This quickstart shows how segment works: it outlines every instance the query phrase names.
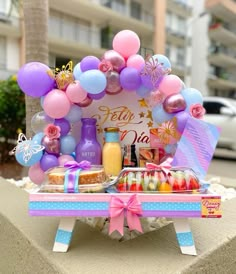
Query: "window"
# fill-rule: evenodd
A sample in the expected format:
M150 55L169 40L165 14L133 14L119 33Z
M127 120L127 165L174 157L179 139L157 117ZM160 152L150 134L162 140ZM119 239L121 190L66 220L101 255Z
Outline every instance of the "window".
M184 66L185 64L185 55L184 48L180 47L177 47L177 52L176 61L177 65Z
M141 19L141 7L140 3L133 1L131 1L131 17L133 17L137 19Z
M165 54L169 59L170 57L170 45L168 44L166 44L165 50Z
M206 114L220 114L220 109L223 107L225 107L225 105L221 103L217 102L204 102L203 105L206 110Z
M5 69L6 67L6 38L2 36L0 36L0 69Z

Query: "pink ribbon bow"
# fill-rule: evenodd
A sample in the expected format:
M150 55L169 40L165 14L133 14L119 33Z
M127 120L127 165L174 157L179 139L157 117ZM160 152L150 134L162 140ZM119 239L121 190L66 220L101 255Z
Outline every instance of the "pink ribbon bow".
M132 194L134 195L131 195L128 201L126 202L123 201L119 198L114 195L111 196L110 206L109 211L111 219L110 220L109 234L116 230L123 236L124 219L126 215L127 220L127 223L130 230L136 230L143 233L142 228L140 222L139 216L143 215L142 214L142 210L141 203L139 202L136 194Z
M172 168L171 163L173 160L174 159L170 157L168 158L163 162L159 165L153 164L155 163L146 163L146 168L149 169L159 169L166 175L170 174L170 169Z

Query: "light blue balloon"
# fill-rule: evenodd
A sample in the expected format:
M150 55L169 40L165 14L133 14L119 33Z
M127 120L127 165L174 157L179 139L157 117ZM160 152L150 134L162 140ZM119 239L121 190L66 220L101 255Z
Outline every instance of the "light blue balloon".
M98 94L105 90L107 83L106 77L104 73L103 74L100 70L92 69L94 70L89 70L82 73L80 77L80 84L83 89L89 93L94 94Z
M44 138L44 133L42 132L38 132L40 133L35 134L32 139L33 142L39 144L41 144L42 140L43 136Z
M62 154L68 154L68 155L73 153L75 151L76 143L75 139L74 137L70 135L65 135L67 136L63 136L60 140L61 149L60 150Z
M24 141L19 144L18 145L16 149L15 156L17 162L23 166L31 166L39 162L43 155L43 150L39 150L39 145L32 140L26 140L28 141Z
M199 104L203 105L203 97L200 91L196 89L192 88L187 88L185 89L184 89L180 92L184 98L186 103L186 111L188 111L189 113L191 105L195 104Z
M78 121L80 121L80 120L82 116L82 109L77 105L72 105L69 112L65 117L65 119L69 121L70 123L74 123Z
M76 64L73 70L73 75L75 79L75 80L79 80L82 73L80 66L80 62Z
M136 90L136 94L142 98L146 98L151 92L151 90L147 87L146 87L143 85L142 85Z
M160 104L156 106L152 109L152 117L154 121L158 124L160 124L166 121L167 121L171 120L174 116L174 114L170 114L166 112L163 108L162 104Z
M164 55L160 54L157 54L151 57L155 60L157 57L158 63L159 64L163 63L161 64L163 64L163 68L166 69L171 69L171 64L168 58Z

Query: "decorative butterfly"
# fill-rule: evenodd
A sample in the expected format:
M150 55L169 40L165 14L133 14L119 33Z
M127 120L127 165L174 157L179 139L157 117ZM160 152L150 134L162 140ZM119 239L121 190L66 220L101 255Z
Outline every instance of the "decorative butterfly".
M73 63L74 62L70 61L65 65L64 64L60 70L60 68L56 68L53 70L48 71L49 76L50 76L53 78L55 78L57 85L59 89L63 89L65 86L66 85L71 83L74 81L73 74Z
M164 69L163 64L164 63L158 63L158 58L155 58L155 59L149 55L148 55L146 59L145 65L143 70L140 75L149 76L152 84L154 88L157 88L159 85L164 75L170 73L171 70L169 69Z
M23 159L26 164L29 160L30 160L32 156L45 148L45 147L36 143L36 145L30 138L29 141L23 133L20 133L18 136L17 145L13 150L8 153L11 155L17 154L19 153L23 153Z

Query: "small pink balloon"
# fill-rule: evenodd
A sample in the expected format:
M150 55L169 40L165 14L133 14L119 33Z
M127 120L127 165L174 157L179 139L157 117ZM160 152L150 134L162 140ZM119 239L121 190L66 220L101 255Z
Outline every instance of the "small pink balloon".
M184 97L179 93L171 95L170 95L166 97L165 101L163 102L163 106L164 110L168 113L174 113L185 110L186 108L186 103Z
M163 102L163 106L164 110L168 113L174 113L185 110L186 106L186 103L184 97L179 93L171 95L170 95L166 97L165 101Z
M137 34L134 32L130 30L122 30L116 34L113 40L113 49L118 52L124 57L127 58L132 55L137 53L139 51L140 45L140 40Z
M58 156L60 153L60 140L59 138L51 139L47 136L44 136L42 140L42 144L45 148L45 150L47 153L52 154Z
M93 99L88 96L87 95L86 99L79 103L76 104L81 107L86 107L90 105L91 103L92 105Z
M68 161L74 161L74 158L70 155L62 155L58 158L59 166L64 166L64 162L65 163Z
M71 104L67 96L66 96L65 92L62 91L57 89L54 89L47 94L44 99L43 106L45 113L49 116L53 118L59 119L62 118L67 115L70 109L71 105Z
M74 103L78 103L81 102L86 99L87 95L87 93L81 86L79 81L77 80L67 86L66 93L66 94L70 101Z
M122 88L120 84L120 79L119 81L120 76L118 72L114 71L110 71L106 73L107 83L106 89L106 93L112 95L120 93L122 90Z
M37 163L33 165L29 168L28 175L32 182L38 185L42 184L45 179L45 174L43 170L41 169L40 164L41 163Z
M169 75L164 76L158 88L161 93L166 97L172 94L175 94L180 92L182 88L182 81L178 76L171 74Z
M103 59L110 62L112 64L113 70L118 71L116 72L120 72L125 66L125 59L117 52L113 50L109 50L105 52L102 59L103 61Z
M137 54L133 55L131 55L128 59L126 63L127 68L128 67L132 67L138 69L136 70L140 70L143 66L145 64L145 60L144 59L141 55Z

